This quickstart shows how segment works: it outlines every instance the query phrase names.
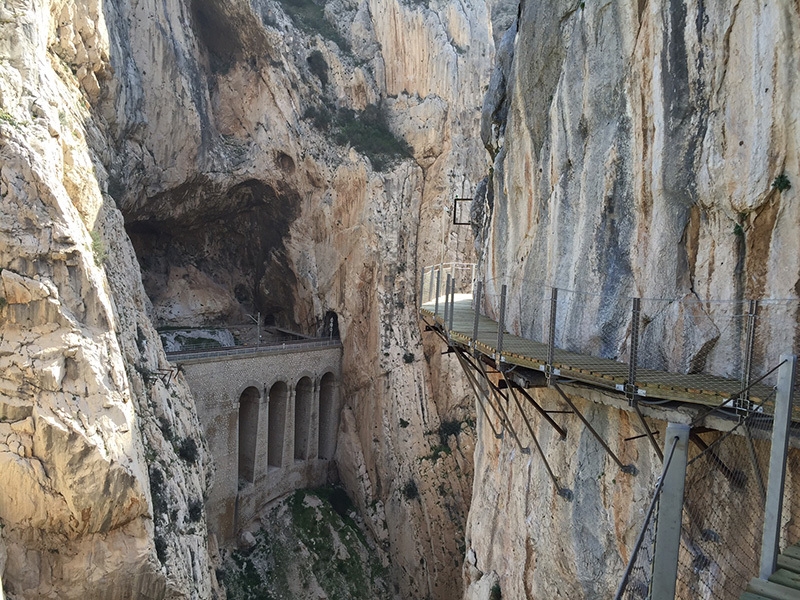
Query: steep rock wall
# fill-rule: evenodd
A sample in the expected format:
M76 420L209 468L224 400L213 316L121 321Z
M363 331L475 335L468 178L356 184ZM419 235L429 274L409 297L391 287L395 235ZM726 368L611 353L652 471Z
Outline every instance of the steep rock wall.
M500 285L506 283L515 289L507 320L516 332L547 319L547 285L578 292L591 300L564 319L568 338L606 356L625 360L631 297L658 298L659 313L643 314L653 340L668 340L682 317L680 298L738 301L751 298L785 298L786 311L765 325L772 346L757 350L759 369L776 364L777 354L797 347L798 241L797 182L800 177L797 84L799 13L796 3L768 5L665 1L592 3L523 2L518 22L500 43L497 64L483 108L482 137L493 161L488 188L476 198L473 212L490 313L498 310ZM475 463L475 485L469 519L465 576L468 598L486 598L493 581L499 582L504 597L604 598L613 593L631 545L633 506L642 506L658 467L648 446L620 442L641 432L624 411L598 406L599 395L572 387L569 391L612 446L640 468L635 479L610 471L601 452L584 430L568 428L567 443L558 442L546 425L535 426L555 471L576 494L571 504L557 497L539 459L520 456L509 439L501 442L479 430ZM688 371L709 355L707 367L731 375L740 364L740 337L722 337L724 303L703 308L694 316L696 337L666 349L662 366ZM560 403L551 391L535 396L548 408ZM773 182L784 174L793 186L781 191ZM515 428L525 431L521 416L514 414ZM595 330L604 332L603 340L587 339ZM500 519L495 507L506 506Z
M44 8L34 3L5 3L0 21L3 59L0 86L3 109L0 130L2 221L0 228L1 325L0 458L3 486L0 497L3 555L3 583L11 598L127 598L132 594L177 597L211 597L213 583L201 503L212 473L188 389L179 378L159 378L168 365L147 315L148 305L132 248L124 232L122 217L107 193L102 159L107 147L86 101L107 69L108 37L98 4L61 3ZM57 57L58 34L63 44L69 29L79 65L74 72ZM179 457L177 444L189 439L195 450L189 459ZM191 505L198 505L200 513L190 515Z
M418 267L470 254L467 232L449 226L452 194L465 195L486 167L476 132L482 93L493 51L488 8L482 3L328 2L321 14L299 15L277 2L114 2L60 0L48 3L4 3L0 17L4 39L1 87L5 240L3 260L3 342L9 367L4 399L4 459L31 473L25 485L44 507L50 484L32 470L46 448L37 436L49 430L31 406L41 406L44 415L66 401L59 427L85 439L101 477L126 479L118 494L139 503L115 502L83 519L83 503L70 500L56 523L30 525L36 515L18 514L13 494L2 505L5 586L22 597L112 597L132 588L155 596L210 597L214 583L204 525L196 508L210 482L210 471L191 400L180 376L166 378L167 363L151 325L203 325L243 320L246 313L263 312L278 324L318 332L325 314L336 313L344 345L344 409L337 457L342 478L390 560L392 578L406 597L450 598L461 566L463 529L471 490L471 440L472 403L436 343L422 347L415 308ZM344 126L376 105L390 131L410 146L411 159L356 152ZM50 552L71 520L89 524L67 527L76 538L60 553ZM45 469L47 477L74 487L65 465ZM188 460L175 455L187 439L196 440L197 453ZM88 385L63 399L65 379ZM52 459L70 455L54 442L47 447ZM107 542L102 561L85 547ZM97 480L87 476L83 490L94 498ZM85 361L60 359L85 346ZM36 345L39 328L47 329L46 345ZM29 215L36 201L48 208Z

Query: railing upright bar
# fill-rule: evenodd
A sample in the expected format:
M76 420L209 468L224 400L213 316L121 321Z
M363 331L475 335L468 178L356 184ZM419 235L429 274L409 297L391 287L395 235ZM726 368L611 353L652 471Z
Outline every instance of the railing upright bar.
M435 274L436 270L435 266L430 266L430 279L428 289L428 294L430 295L434 292L435 284ZM428 301L434 300L429 295Z
M773 424L772 440L762 543L759 578L765 580L775 572L779 547L783 497L789 436L792 419L792 404L796 375L797 356L792 355L782 355L780 359L782 363L778 373L777 391Z
M474 317L471 347L474 351L476 348L476 343L478 339L478 334L480 314L480 310L482 298L482 282L478 281L476 287L476 292L474 300Z
M497 335L496 352L495 360L498 366L502 359L502 348L505 323L506 298L507 292L507 285L503 284L501 288L500 311L499 311Z
M626 387L626 394L631 405L635 404L637 391L636 382L636 375L638 356L639 333L640 315L640 307L641 303L640 298L633 298L632 307L632 311L630 355L628 381Z
M450 301L449 324L449 330L452 331L454 322L454 313L455 295L456 283L454 278L451 283Z
M441 283L441 277L442 271L441 266L437 270L436 283L435 288L434 311L434 317L438 316L439 300L440 291Z
M546 370L546 375L549 383L555 374L553 370L555 343L557 315L558 299L558 289L553 287L551 291L549 323L548 340L548 350Z
M420 283L420 288L419 305L420 309L425 302L425 279L426 267L423 267L421 272Z
M740 395L740 400L745 413L749 408L750 391L749 389L752 377L752 360L754 347L756 320L758 305L758 300L751 300L749 303L748 318L748 324L744 362L741 380L743 391Z
M448 319L448 303L450 295L451 287L453 282L450 274L448 272L445 289L444 304L443 323L446 328Z

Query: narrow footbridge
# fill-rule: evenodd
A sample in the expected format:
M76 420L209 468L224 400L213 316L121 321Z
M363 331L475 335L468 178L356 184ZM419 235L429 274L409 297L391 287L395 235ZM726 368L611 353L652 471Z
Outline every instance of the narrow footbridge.
M553 413L574 413L623 472L636 475L636 467L624 463L562 387L567 384L607 392L611 403L634 412L645 437L663 463L663 469L615 599L739 598L750 600L800 598L800 592L786 590L800 580L800 567L792 553L800 536L797 526L797 484L791 493L783 491L787 461L794 479L800 471L799 455L786 447L797 448L800 437L800 402L794 385L798 300L702 301L692 294L672 299L624 298L557 288L537 282L506 279L477 281L474 264L449 263L423 268L420 289L420 315L426 330L438 336L458 361L476 396L481 418L499 440L509 433L523 454L532 452L522 441L530 439L559 496L571 501L573 493L548 464L547 447L539 441L523 403L564 438L568 435ZM548 410L540 403L549 401L528 391L538 386L554 389L570 410ZM678 415L681 423L670 422L663 433L664 453L652 422L645 421L641 408L666 421ZM515 404L522 423L516 431L509 412ZM782 539L785 554L777 558L778 541Z
M748 302L704 302L691 297L671 300L620 299L563 290L530 282L517 282L522 289L513 289L513 285L491 282L496 294L487 299L486 285L474 280L474 265L453 263L424 268L422 275L420 313L430 330L438 332L451 348L461 352L464 359L476 359L527 382L527 388L565 380L624 394L633 402L660 403L672 401L685 404L771 411L779 352L787 347L771 348L764 338L776 329L785 329L796 321L797 300ZM521 323L522 313L533 313L533 322L527 327ZM527 330L527 335L508 333L510 323L518 330ZM513 315L510 307L514 298L518 307Z

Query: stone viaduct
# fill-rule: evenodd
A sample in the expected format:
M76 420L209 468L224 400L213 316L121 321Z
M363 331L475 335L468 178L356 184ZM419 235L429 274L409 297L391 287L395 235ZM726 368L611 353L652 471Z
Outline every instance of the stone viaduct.
M338 340L316 340L282 345L199 354L174 354L169 357L182 371L194 395L201 424L216 465L214 483L205 505L210 530L222 545L234 541L240 527L256 516L268 502L295 489L323 485L327 482L335 450L340 405L339 394L342 348Z

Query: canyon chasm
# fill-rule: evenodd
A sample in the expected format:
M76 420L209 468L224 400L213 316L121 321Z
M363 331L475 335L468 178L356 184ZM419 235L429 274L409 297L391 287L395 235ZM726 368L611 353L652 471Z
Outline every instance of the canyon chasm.
M569 324L573 337L623 357L631 296L663 299L659 312L647 315L650 336L659 340L682 323L682 299L797 299L800 292L800 185L799 4L686 0L590 1L490 0L4 0L0 6L0 576L7 599L223 598L230 550L209 526L205 507L218 473L186 378L172 369L157 330L245 324L255 314L275 327L320 337L336 327L342 344L340 406L332 477L349 498L365 547L334 550L364 564L371 553L386 571L374 596L439 600L506 598L610 598L621 576L661 464L644 439L629 410L609 393L566 385L568 394L636 475L620 474L577 420L565 418L563 443L540 420L533 423L554 468L575 494L569 503L552 491L542 462L490 434L457 361L418 319L421 268L447 262L477 263L489 314L499 312L500 282L526 282L508 302L508 328L517 334L542 317L544 285L587 292L611 301L593 303ZM685 373L701 359L721 374L737 359L711 308L694 338L653 358ZM334 519L317 495L296 496L264 507L258 540L269 539L308 558L311 543L291 536L291 518ZM762 366L797 346L797 313L769 324L771 345L757 348ZM471 226L454 224L454 198L471 198ZM291 591L295 598L328 598L316 582ZM558 394L546 387L532 392L545 407L558 407ZM646 417L662 437L667 417L653 408ZM300 580L304 558L286 568ZM523 415L510 413L513 424L523 431Z

